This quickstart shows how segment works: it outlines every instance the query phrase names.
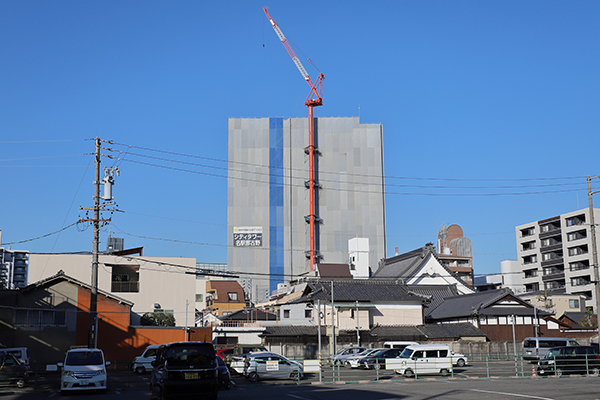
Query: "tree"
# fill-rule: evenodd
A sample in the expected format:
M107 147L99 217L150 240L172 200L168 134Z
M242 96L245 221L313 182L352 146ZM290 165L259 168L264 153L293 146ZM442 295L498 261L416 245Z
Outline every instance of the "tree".
M175 326L175 320L174 315L170 313L158 312L146 312L141 318L141 325L146 326Z

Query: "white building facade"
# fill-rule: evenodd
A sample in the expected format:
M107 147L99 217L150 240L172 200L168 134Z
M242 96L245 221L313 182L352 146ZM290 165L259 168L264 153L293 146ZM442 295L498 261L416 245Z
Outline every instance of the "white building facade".
M516 227L516 236L518 260L524 292L564 288L566 293L583 295L586 299L586 306L596 308L593 260L593 253L589 209L583 209L550 218L521 225ZM596 222L600 221L600 209L594 209L594 218Z

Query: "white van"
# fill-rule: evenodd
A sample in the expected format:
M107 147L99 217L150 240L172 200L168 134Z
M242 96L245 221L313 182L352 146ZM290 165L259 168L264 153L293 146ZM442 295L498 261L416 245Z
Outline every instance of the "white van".
M568 338L550 337L526 337L523 342L523 360L534 360L536 361L544 357L550 348L556 347L573 346L578 346L579 344L576 340Z
M446 345L426 344L424 345L415 345L407 346L402 352L399 357L401 361L400 368L394 370L397 373L409 377L431 374L440 374L445 376L452 372L453 367L450 348Z
M13 355L14 357L18 359L20 363L25 365L29 365L29 360L28 356L27 347L18 347L14 348L4 348L0 349L0 351L6 352Z
M384 342L383 347L386 348L398 348L403 349L408 346L411 345L418 345L419 343L412 341L386 341L388 342Z
M156 358L158 347L159 349L160 345L149 345L139 357L135 357L134 361L132 365L132 370L139 374L143 374L143 373L152 371L153 367L151 364Z

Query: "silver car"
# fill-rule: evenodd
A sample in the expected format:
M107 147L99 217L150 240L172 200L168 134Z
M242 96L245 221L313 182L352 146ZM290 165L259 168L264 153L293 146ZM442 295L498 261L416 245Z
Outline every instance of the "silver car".
M246 356L244 371L244 376L251 381L255 382L260 379L301 379L303 376L302 365L297 362L288 359L280 355L269 352L254 352Z

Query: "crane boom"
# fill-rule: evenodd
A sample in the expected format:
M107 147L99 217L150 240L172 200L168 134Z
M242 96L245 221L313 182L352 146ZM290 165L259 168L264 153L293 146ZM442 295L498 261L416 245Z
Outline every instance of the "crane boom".
M277 35L288 52L296 66L305 80L309 85L311 89L309 94L305 102L309 112L308 125L308 147L304 150L307 151L309 164L309 178L307 182L309 191L309 215L304 217L310 226L310 250L304 254L310 259L310 272L314 269L317 259L321 257L317 249L317 225L320 221L316 211L316 198L318 195L316 191L319 186L315 179L315 164L318 162L315 157L316 150L314 139L314 127L313 108L322 105L322 82L324 78L324 74L320 73L317 80L314 83L291 47L282 31L268 12L265 6L262 8L265 13Z
M300 72L304 80L308 83L311 88L311 92L306 101L306 106L310 103L314 105L322 105L322 81L325 76L321 73L318 78L316 83L313 83L308 73L295 53L281 29L268 12L266 7L262 8L277 35L280 40L286 49L292 60Z

